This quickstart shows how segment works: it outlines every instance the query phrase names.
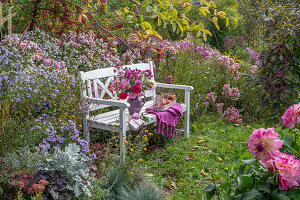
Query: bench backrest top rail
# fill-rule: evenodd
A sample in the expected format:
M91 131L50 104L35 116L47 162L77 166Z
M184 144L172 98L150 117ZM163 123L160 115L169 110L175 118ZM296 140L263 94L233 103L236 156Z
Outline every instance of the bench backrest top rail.
M98 69L86 72L81 71L80 70L79 75L83 82L83 88L81 92L82 97L92 97L101 98L99 99L107 98L116 99L116 97L115 92L110 90L109 86L114 77L116 73L114 67L109 67L111 68L106 68ZM122 66L131 69L137 69L145 71L146 70L150 70L152 74L154 74L153 63L151 62L147 62L149 63L143 63L128 65ZM110 106L103 105L99 106L95 105L91 105L89 110L95 110L107 107L109 107ZM154 97L155 95L155 91L146 91L145 97ZM151 79L154 80L154 75Z

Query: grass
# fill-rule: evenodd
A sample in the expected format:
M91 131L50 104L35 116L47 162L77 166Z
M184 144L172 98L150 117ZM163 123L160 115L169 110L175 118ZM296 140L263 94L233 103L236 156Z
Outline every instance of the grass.
M224 168L230 165L228 158L233 158L239 154L247 150L248 139L254 128L259 128L259 124L241 125L225 124L219 117L209 116L204 116L193 122L192 129L194 129L191 133L189 138L178 137L173 139L161 148L150 152L144 156L145 164L145 171L152 177L152 181L156 182L168 192L170 197L169 199L205 199L205 194L202 189L211 182L211 171L216 175L219 173L225 173Z

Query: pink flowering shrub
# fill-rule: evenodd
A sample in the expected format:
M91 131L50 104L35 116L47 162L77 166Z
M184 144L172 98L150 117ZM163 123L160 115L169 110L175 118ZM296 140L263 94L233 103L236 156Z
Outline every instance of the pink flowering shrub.
M206 95L208 102L216 102L217 96L214 92L211 92Z
M286 110L281 118L282 118L283 125L291 129L298 123L300 122L300 103L290 106L287 110Z
M224 55L217 58L218 63L219 61L222 65L223 63L225 67L229 69L234 71L239 69L240 67L238 63L237 63L231 58L227 56Z
M240 97L240 93L238 88L230 88L230 85L229 84L225 84L222 89L223 89L224 92L222 92L222 95L226 95L234 97Z
M241 123L242 121L241 115L239 114L239 110L233 107L231 108L229 108L225 111L224 112L221 116L223 120L229 123Z
M222 112L223 111L224 103L218 103L217 106L217 110L218 112Z

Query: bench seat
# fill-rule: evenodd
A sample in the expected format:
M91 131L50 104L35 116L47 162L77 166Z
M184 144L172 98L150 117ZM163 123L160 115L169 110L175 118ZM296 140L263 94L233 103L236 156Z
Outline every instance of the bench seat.
M91 125L90 126L95 128L102 129L110 131L114 131L118 132L120 131L119 116L119 108L115 110L111 111L92 116L89 116L88 121L87 123ZM153 105L153 100L145 102L145 103L141 110L140 114L144 114L142 115L148 119L148 120L145 121L145 125L151 124L157 121L156 116L156 115L145 112L145 109L150 106ZM126 123L126 131L132 130L129 125L130 124ZM181 103L183 112L187 111L186 110L186 105ZM129 114L128 109L126 109L126 119L129 119L130 115Z

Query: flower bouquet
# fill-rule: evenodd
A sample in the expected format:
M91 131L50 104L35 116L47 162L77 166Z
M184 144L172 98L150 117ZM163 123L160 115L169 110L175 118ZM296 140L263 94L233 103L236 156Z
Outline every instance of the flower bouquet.
M146 70L144 71L137 69L130 69L126 67L124 68L121 66L115 66L115 72L117 73L112 81L111 86L114 91L118 94L119 99L124 100L128 98L128 100L127 100L130 105L129 112L132 116L133 113L139 113L143 105L139 97L144 96L146 90L154 90L156 86L155 87L155 82L151 79L153 75L150 70Z

